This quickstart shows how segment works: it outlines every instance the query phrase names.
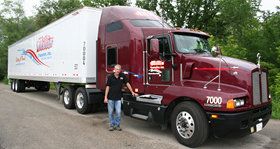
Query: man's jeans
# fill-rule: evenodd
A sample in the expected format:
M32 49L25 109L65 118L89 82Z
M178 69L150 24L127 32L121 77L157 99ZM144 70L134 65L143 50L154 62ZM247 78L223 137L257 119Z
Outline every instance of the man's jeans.
M110 126L120 126L121 116L121 100L110 100L109 98L108 103L108 110L109 116ZM113 111L114 112L115 109L115 115L114 115Z

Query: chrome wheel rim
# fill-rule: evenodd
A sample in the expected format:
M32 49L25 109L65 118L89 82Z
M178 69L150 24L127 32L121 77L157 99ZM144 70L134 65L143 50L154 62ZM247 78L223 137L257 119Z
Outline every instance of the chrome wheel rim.
M16 82L12 81L12 90L15 90L15 83Z
M79 109L83 108L84 104L84 97L82 93L78 93L76 101L77 106Z
M15 91L19 90L18 89L18 84L19 83L15 82Z
M69 91L67 90L65 90L64 92L64 96L63 100L64 98L64 102L67 106L70 102Z
M184 111L180 112L177 116L176 121L176 126L177 130L181 137L186 138L184 139L188 139L192 137L194 133L195 129L195 124L193 118L188 112Z

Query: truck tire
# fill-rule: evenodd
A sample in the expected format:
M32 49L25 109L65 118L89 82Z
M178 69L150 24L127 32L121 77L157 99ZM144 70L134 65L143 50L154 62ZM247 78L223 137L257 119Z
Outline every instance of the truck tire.
M179 143L180 143L189 147L197 147L204 143L208 137L209 131L209 127L207 119L205 114L201 108L195 103L190 101L186 101L181 103L176 106L172 113L171 120L171 125L172 131Z
M17 93L22 92L25 90L25 84L24 80L17 80L13 81L15 82L15 92L19 92Z
M84 87L81 87L76 90L75 99L75 104L76 110L79 111L77 112L81 114L85 114L89 113L92 107L92 106L90 103L89 105L87 93Z
M15 81L13 80L11 80L11 89L14 93L15 91Z
M25 91L25 81L23 80L17 80L18 82L19 87L18 85L19 89L18 92L22 92Z
M16 80L14 80L14 92L18 92L18 81Z
M69 86L68 86L64 88L62 95L63 103L65 108L68 109L73 109L75 106L74 97L75 91L73 87Z

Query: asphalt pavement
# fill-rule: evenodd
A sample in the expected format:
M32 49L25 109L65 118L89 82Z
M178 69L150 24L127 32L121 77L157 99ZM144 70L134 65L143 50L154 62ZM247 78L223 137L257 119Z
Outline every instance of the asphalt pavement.
M106 111L100 111L96 113L92 113L85 115L78 114L75 110L67 110L59 100L54 92L37 92L31 89L23 93L15 93L11 91L8 85L0 84L0 149L76 149L121 149L126 148L131 149L159 149L173 149L187 148L177 142L170 129L162 131L159 126L155 124L151 124L147 122L122 116L122 125L123 131L118 131L108 132L108 120ZM215 138L211 137L200 148L215 148L250 149L267 148L280 149L280 121L276 120L270 120L266 127L261 131L248 136L236 138Z

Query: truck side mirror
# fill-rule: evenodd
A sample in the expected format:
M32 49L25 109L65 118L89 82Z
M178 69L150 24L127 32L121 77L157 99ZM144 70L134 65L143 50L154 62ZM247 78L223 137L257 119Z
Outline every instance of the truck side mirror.
M157 39L151 39L150 42L150 54L153 55L159 55L159 40Z
M213 46L211 50L211 54L215 57L220 56L218 55L222 55L220 47L216 46Z

